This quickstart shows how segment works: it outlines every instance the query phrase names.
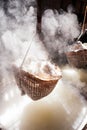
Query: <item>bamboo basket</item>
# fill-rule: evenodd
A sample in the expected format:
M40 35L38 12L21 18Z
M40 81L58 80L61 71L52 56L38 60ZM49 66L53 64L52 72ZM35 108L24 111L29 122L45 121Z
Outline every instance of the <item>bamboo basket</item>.
M18 66L13 66L13 70L16 82L22 93L23 94L27 94L31 99L36 100L40 99L46 96L51 93L51 92L54 88L58 81L61 77L61 75L58 76L54 79L55 78L48 80L41 79L41 78L34 75L28 72L24 71L24 70L17 67Z
M62 77L61 74L60 69L56 66L55 70L53 70L59 73L55 76L53 78L53 75L50 79L46 78L44 79L40 77L42 76L38 76L32 73L28 72L23 69L23 66L24 64L30 49L31 45L32 45L32 41L36 35L36 31L35 33L32 37L31 39L31 43L30 43L24 56L23 61L22 61L20 66L18 67L15 63L12 65L13 69L13 71L16 82L22 93L22 94L26 94L30 97L32 98L30 99L36 100L40 99L48 95L54 88L59 79ZM41 60L40 65L42 62ZM31 60L33 59L32 57Z
M87 66L87 49L81 49L83 50L71 51L66 53L67 59L70 65L71 65L78 68L86 68Z
M77 49L77 51L74 50L72 51L67 52L66 55L68 61L70 65L74 66L78 68L86 68L87 66L87 49L81 48L83 49ZM80 41L80 39L85 30L85 25L87 10L87 5L85 9L84 19L82 27L81 33L77 40L78 41ZM77 46L79 47L78 43Z

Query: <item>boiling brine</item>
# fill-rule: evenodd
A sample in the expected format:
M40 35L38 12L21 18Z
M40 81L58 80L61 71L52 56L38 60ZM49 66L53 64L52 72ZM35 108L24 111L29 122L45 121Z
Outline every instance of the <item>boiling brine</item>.
M63 76L62 80L59 81L54 90L50 95L40 100L35 102L35 101L28 105L25 109L23 113L20 129L21 130L77 130L80 125L86 114L86 102L82 96L80 94L80 90L76 87L74 83L76 83L76 78L79 82L79 71L75 70L75 69L73 70L74 72L70 74L68 72L70 68L66 69L66 68L63 68L62 74L63 72ZM74 79L71 78L73 77ZM66 70L66 73L65 71Z

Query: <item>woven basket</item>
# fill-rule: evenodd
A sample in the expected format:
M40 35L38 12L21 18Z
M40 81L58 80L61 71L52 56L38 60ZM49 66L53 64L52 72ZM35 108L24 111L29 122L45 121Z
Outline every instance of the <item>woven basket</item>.
M87 66L87 49L81 49L83 50L71 51L66 53L67 59L70 65L71 65L78 68L86 68Z
M49 80L43 80L39 78L34 75L30 74L30 73L23 70L15 66L13 66L14 75L18 86L22 92L23 94L27 94L31 99L36 100L40 99L48 95L54 88L56 84L61 77L61 76L60 74L57 78Z

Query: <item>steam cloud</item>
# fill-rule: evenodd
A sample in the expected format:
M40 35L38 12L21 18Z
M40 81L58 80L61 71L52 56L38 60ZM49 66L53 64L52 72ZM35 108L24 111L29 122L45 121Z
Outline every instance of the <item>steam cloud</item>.
M43 37L43 44L40 40L37 33L36 33L37 13L36 14L37 9L31 6L30 5L31 1L27 0L16 0L14 1L8 0L8 2L2 3L0 9L0 73L0 80L3 78L8 77L8 76L11 71L11 64L21 57L22 60L28 47L30 43L32 42L28 57L29 56L41 60L43 59L48 60L48 58L50 58L54 61L59 63L63 63L65 59L64 54L67 50L68 45L73 43L74 38L78 37L78 36L80 32L80 28L78 22L77 16L73 13L72 12L71 8L68 8L68 12L64 12L60 13L56 11L48 10L45 11L42 18L42 25L41 25ZM62 92L66 93L65 92L67 85L71 86L80 87L82 91L86 88L84 83L80 82L80 80L77 75L77 77L76 81L71 81L70 83L68 79L64 79L64 84L67 84L64 87ZM65 105L67 104L64 97L62 101ZM72 94L68 92L69 89L67 89L67 93L68 94ZM57 95L58 99L59 99L58 95L59 91L58 91ZM67 77L66 73L64 77ZM33 0L32 2L35 7ZM33 36L33 40L31 41L31 40ZM61 99L61 95L59 95L60 97ZM53 98L56 99L57 101L57 98ZM73 75L73 74L74 73L70 74ZM60 107L60 106L61 105L57 106ZM59 110L59 108L56 109ZM75 82L74 84L72 83Z
M78 22L77 17L73 12L72 14L71 8L68 8L68 12L64 12L60 13L56 11L48 10L45 11L42 17L42 26L41 24L42 29L43 39L44 45L40 39L39 40L38 34L36 34L37 14L37 10L35 6L36 6L34 1L30 1L26 0L26 1L21 0L17 0L13 1L9 0L7 2L5 1L0 8L0 20L1 18L0 25L0 50L1 54L0 55L0 59L1 63L0 68L3 73L2 74L4 78L5 72L7 73L10 69L13 62L19 58L23 58L28 47L30 43L32 42L28 57L29 56L31 56L35 58L48 60L49 57L57 61L62 63L64 60L64 55L61 55L63 53L66 51L68 44L72 43L73 39L77 37L79 35L80 31L79 25ZM30 6L31 3L34 6ZM33 40L31 41L31 40L33 36ZM44 46L45 44L45 48Z
M36 14L36 8L30 6L30 2L26 0L27 1L20 1L14 0L16 1L10 1L10 0L6 2L8 3L3 3L3 7L0 8L0 20L1 18L0 25L0 53L1 51L0 58L0 69L2 73L1 72L1 77L5 77L11 69L11 64L12 66L13 62L19 58L23 58L27 50L27 49L31 43L32 41L32 45L30 49L29 56L31 55L33 57L44 59L45 56L45 60L46 59L48 55L44 47L41 42L37 36L36 31L36 21L37 23ZM32 39L34 40L31 40ZM37 53L38 52L40 53Z
M54 54L55 55L57 59L58 55L61 55L67 51L67 47L68 45L73 43L75 38L77 38L80 32L80 28L77 17L74 13L71 12L71 8L68 8L68 12L64 12L64 10L61 14L55 10L55 11L50 10L46 10L44 13L42 20L42 31L44 35L45 43L46 47L47 47L52 58L54 58ZM60 59L61 61L60 56L57 60L61 62ZM62 56L63 60L65 59Z

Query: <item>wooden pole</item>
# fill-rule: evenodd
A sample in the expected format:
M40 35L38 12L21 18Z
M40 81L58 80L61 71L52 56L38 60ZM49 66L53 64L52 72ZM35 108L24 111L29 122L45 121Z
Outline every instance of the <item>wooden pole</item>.
M85 9L84 19L82 27L82 29L81 33L83 33L85 29L85 24L87 11L87 5Z

